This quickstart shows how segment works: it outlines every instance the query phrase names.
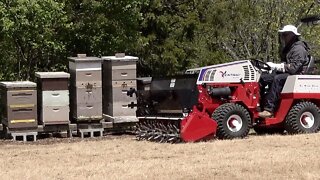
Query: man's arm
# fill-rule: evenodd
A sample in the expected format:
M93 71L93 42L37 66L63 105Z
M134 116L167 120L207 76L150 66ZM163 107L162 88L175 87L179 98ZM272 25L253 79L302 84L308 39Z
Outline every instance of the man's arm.
M303 70L303 66L308 62L308 53L306 49L303 46L299 45L300 46L293 47L293 49L289 52L287 57L288 59L288 63L284 65L285 71L286 72L292 75L298 74Z

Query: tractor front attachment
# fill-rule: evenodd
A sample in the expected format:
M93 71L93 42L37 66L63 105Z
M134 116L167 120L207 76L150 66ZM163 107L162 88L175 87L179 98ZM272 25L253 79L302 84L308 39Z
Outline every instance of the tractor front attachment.
M190 119L190 117L184 118L184 112L189 112L198 101L198 92L196 83L198 75L190 74L188 75L178 76L163 78L152 78L152 81L147 83L142 80L138 80L138 83L142 84L140 89L138 89L138 100L137 117L139 118L139 122L137 125L137 140L147 140L151 141L175 143L183 141L181 137L181 124L188 128L192 127L186 123L186 119Z
M213 137L216 133L217 129L217 125L216 121L209 117L208 113L204 111L200 111L195 107L194 107L192 112L185 118L181 121L181 139L185 142L194 142L202 140L204 140L207 138Z
M139 118L139 122L137 126L136 136L138 140L146 140L154 142L167 143L177 143L181 142L180 131L180 124L181 120L178 118L173 118L151 117L146 117L144 118Z
M170 143L189 142L194 142L207 139L215 135L217 128L217 123L212 119L209 116L206 112L201 112L195 107L191 113L186 117L181 120L177 118L163 118L157 117L151 118L151 117L140 119L139 125L138 123L137 127L137 131L136 136L138 140L146 140L156 142Z

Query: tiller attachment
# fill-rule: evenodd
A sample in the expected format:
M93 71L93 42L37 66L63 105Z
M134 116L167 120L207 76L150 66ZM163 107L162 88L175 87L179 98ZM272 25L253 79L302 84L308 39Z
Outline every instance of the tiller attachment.
M194 107L192 112L185 118L181 121L181 137L183 141L188 142L193 142L203 140L210 137L215 135L217 130L217 123L211 118L209 116L205 111L200 111L195 107Z
M166 143L177 143L181 142L180 133L180 120L170 120L160 119L162 120L156 119L146 119L144 120L140 120L139 124L137 126L136 136L138 140L146 140L155 142Z
M193 142L203 140L210 137L215 135L217 128L217 123L212 119L209 116L205 111L203 112L200 111L195 107L193 111L185 118L181 120L154 119L150 119L140 120L140 122L137 126L136 136L138 140L146 140L156 142L178 143L183 141L186 142Z

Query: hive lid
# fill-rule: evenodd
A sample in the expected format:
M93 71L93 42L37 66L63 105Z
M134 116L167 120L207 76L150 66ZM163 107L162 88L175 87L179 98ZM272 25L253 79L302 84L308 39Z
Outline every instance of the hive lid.
M0 81L0 86L2 86L8 88L26 87L35 87L37 86L36 83L29 81L2 81L1 83Z
M127 56L123 53L119 53L115 54L115 56L104 56L100 57L104 60L109 61L138 61L138 57L131 56Z
M37 72L35 73L36 77L40 78L44 78L42 79L47 78L70 78L70 74L65 72Z
M69 60L75 62L87 62L98 61L102 61L102 59L97 57L87 57L86 54L78 54L77 57L68 57Z

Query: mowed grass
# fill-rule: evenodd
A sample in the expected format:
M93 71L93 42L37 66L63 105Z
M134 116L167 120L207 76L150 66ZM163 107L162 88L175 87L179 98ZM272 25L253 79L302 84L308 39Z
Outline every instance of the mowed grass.
M5 141L0 142L0 151L1 157L0 161L1 179L320 179L320 133L315 134L297 135L293 136L287 135L250 136L246 139L230 140L214 140L206 142L178 144L161 144L134 140L134 136L114 137L108 137L97 139L74 140L62 139L48 141L43 140L33 143L28 143Z

